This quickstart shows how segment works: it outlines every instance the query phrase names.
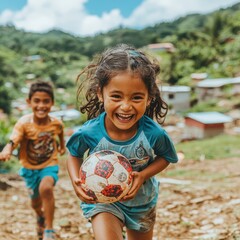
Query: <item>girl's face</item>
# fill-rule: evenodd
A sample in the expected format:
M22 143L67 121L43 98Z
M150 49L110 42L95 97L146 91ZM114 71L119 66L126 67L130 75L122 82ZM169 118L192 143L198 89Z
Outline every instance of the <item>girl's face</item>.
M148 104L150 103L148 91L142 79L136 74L131 73L127 72L124 72L117 75L110 79L109 83L103 89L102 93L98 93L99 100L104 102L104 108L106 113L105 126L110 137L117 140L126 140L132 137L136 133L137 129L137 125L139 120L144 114Z
M32 109L34 116L34 120L38 122L39 123L45 123L46 120L48 120L48 115L53 105L53 101L51 97L48 93L40 91L39 92L37 91L32 95L31 99L27 99L27 103L29 104Z

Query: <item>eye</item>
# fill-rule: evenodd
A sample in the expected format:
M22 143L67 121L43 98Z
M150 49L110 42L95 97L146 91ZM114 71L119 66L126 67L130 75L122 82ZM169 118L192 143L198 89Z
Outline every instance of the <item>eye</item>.
M42 102L45 104L48 104L52 101L50 99L46 99Z
M121 99L121 96L118 94L114 94L110 96L112 99L116 99L117 100Z
M137 96L133 96L133 100L136 101L142 101L140 100L144 99L144 97L140 95L135 95Z
M39 99L34 98L33 101L35 103L39 103Z

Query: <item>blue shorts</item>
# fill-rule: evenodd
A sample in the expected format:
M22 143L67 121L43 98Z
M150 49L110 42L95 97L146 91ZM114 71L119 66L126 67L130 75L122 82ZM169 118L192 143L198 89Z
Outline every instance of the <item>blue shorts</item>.
M156 198L148 204L140 206L134 207L129 207L125 205L124 206L121 202L117 202L108 204L101 203L93 204L81 203L81 207L83 211L83 213L86 218L90 218L98 214L103 212L107 212L112 214L119 218L128 229L130 229L142 232L147 232L151 230L152 229L155 222L156 214L156 207L158 196L156 196Z
M53 166L50 166L42 169L36 170L29 169L25 168L24 167L19 170L19 174L25 181L26 187L28 188L30 197L33 199L38 197L39 195L39 187L40 183L44 177L49 176L53 178L54 180L54 186L58 180L58 176L59 166L57 165Z

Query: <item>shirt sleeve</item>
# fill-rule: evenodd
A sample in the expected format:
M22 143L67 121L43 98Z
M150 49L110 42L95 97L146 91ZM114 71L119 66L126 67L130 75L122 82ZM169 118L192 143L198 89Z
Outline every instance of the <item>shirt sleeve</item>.
M66 145L68 149L70 154L75 157L82 158L83 158L84 154L89 147L88 146L85 140L85 138L83 134L81 129L78 130L78 131L71 136Z
M158 137L155 143L155 147L154 147L156 155L162 157L166 160L171 163L176 163L178 160L177 154L174 146L172 141L168 135L165 130L163 130L161 136Z
M23 125L21 121L17 121L17 122L14 127L12 133L10 137L10 139L13 143L13 147L16 148L21 141L23 140L24 134L24 129Z

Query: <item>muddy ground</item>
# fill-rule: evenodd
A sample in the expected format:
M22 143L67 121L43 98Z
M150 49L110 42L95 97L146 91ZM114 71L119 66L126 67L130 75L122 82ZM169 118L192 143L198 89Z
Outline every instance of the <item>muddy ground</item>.
M195 161L184 160L177 164L169 167L160 177L161 183L161 187L157 211L157 217L154 232L154 240L200 239L217 240L233 240L240 239L240 158L227 159ZM37 239L35 229L35 216L30 207L27 191L24 186L24 182L15 174L2 174L0 177L0 240L33 240ZM65 169L63 162L61 165L60 179L55 189L56 207L54 225L60 239L87 240L94 240L91 225L82 217L77 198L74 193ZM170 172L176 173L171 177Z

